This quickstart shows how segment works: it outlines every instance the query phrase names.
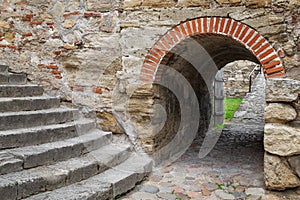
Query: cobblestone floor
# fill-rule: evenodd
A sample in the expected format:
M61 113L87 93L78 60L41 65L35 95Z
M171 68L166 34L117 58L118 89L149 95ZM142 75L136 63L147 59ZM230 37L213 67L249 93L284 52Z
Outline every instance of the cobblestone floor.
M255 116L257 121L250 120L256 127L245 128L244 125L249 125L248 122L244 123L245 119L249 116L245 111L251 112L250 105L253 109L253 103L244 102L241 109L243 120L239 120L235 119L221 136L218 142L212 151L203 159L198 159L198 154L203 138L196 139L186 153L178 160L169 166L157 169L142 183L129 193L119 198L121 200L184 200L188 199L201 200L237 199L262 200L282 200L286 199L293 200L300 200L300 188L281 192L273 192L265 190L263 176L263 154L264 154L262 137L263 117L261 112L257 112ZM253 99L257 96L262 96L263 90L257 90L256 87L262 87L261 79L255 82L259 85L254 86L254 92L246 98ZM264 104L264 100L259 102ZM253 138L249 134L255 135ZM249 104L248 108L244 107Z

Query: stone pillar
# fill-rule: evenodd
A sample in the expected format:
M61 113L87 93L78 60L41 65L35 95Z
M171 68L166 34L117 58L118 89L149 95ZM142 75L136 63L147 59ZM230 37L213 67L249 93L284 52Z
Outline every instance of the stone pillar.
M223 124L224 120L224 87L223 74L223 70L219 70L216 75L215 77L214 86L214 125Z
M267 105L265 109L265 121L264 146L265 150L264 165L265 181L267 189L276 190L283 190L300 186L300 81L285 79L269 79L266 83L266 97Z

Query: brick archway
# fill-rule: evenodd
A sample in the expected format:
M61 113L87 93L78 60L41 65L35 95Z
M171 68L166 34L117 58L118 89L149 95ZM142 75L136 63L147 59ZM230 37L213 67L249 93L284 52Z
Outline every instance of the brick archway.
M159 65L164 63L168 54L174 47L190 37L198 35L216 35L230 38L239 43L253 54L262 66L267 77L276 77L285 75L283 64L276 51L267 40L252 28L242 23L229 18L215 17L206 17L204 18L199 18L184 22L171 29L154 44L146 56L141 72L141 76L140 80L147 83L151 83L160 78Z

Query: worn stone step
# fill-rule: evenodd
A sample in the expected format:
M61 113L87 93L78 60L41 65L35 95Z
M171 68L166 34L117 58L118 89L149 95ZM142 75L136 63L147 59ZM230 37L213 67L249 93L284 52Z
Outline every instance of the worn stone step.
M9 66L5 65L0 65L0 73L7 73L9 68Z
M27 80L27 76L24 74L5 73L0 73L0 84L3 85L12 85L17 84L15 85L22 84L26 84Z
M25 198L31 195L46 191L57 189L89 178L113 167L125 161L130 155L130 150L129 146L120 147L110 144L101 148L91 152L83 156L56 163L52 165L39 167L23 171L0 176L0 196L4 197L8 200Z
M35 85L0 85L0 97L18 97L35 96L39 96L43 95L43 88L39 86Z
M51 125L41 126L30 128L14 129L12 130L0 131L0 149L12 148L28 146L33 145L43 144L49 142L53 142L74 137L84 134L93 128L95 128L95 124L94 120L82 119L78 120L61 124L57 124Z
M0 113L0 130L5 130L23 128L27 128L37 126L48 125L62 123L67 122L78 119L79 112L77 109L63 108L54 108L56 109L52 109L33 111L10 112Z
M91 199L100 200L114 199L119 195L124 193L130 190L138 183L143 180L143 178L151 172L152 168L152 160L146 156L142 155L133 154L129 159L119 165L100 174L74 184L58 189L52 191L46 192L32 196L25 200L81 200Z
M29 111L40 110L45 109L56 108L60 106L60 99L56 97L43 96L39 96L37 97L26 97L6 98L0 98L0 112L10 112L25 111Z
M0 174L5 174L22 170L22 169L26 169L53 163L59 161L65 160L79 156L99 148L109 143L111 138L111 133L103 132L97 129L92 129L89 133L73 138L61 141L43 144L35 146L30 146L24 147L8 150L4 150L0 151L0 159L2 154L8 158L0 160Z

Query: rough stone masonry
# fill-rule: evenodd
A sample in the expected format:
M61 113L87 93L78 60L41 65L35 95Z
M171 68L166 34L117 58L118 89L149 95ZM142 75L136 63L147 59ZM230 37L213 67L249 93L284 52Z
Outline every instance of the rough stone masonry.
M119 127L116 119L112 112L113 110L123 116L127 108L137 126L147 124L154 112L152 105L157 96L151 87L140 88L134 92L133 83L137 82L146 56L151 47L169 30L182 22L201 17L228 17L251 27L259 33L272 45L283 64L286 72L285 76L292 82L291 90L286 90L286 84L277 84L282 98L293 95L293 99L268 99L269 104L266 109L266 136L265 140L266 156L265 166L267 186L272 189L281 189L299 186L299 150L299 124L297 120L299 116L298 102L300 91L292 88L298 87L300 74L299 55L300 49L299 36L300 32L299 15L299 8L300 4L298 0L180 0L115 0L2 0L0 7L1 16L0 21L0 63L10 65L14 72L22 72L28 74L30 81L42 85L49 94L61 96L64 101L82 109L85 114L96 113L103 130L109 130L115 133L124 133L124 127ZM144 147L151 152L152 147L156 145L154 141L147 141L149 132L142 130L138 138ZM282 169L291 176L285 177L273 176L274 166ZM287 148L294 144L292 149L277 148L275 140L283 137ZM287 107L281 115L276 112ZM270 177L277 177L276 181L270 181ZM278 116L272 116L275 112ZM290 137L295 138L293 142Z

